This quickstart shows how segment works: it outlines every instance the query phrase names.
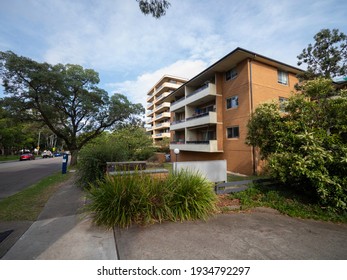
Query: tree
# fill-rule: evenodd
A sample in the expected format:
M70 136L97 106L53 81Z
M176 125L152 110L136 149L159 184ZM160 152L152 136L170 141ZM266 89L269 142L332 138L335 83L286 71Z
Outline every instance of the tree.
M127 125L113 132L112 136L125 144L125 148L127 152L127 160L146 160L153 155L154 151L152 140L150 136L146 134L146 132L144 128L137 125Z
M35 147L37 138L36 137L36 128L32 124L23 122L17 119L12 117L5 109L0 106L0 155L8 155L13 154L24 148L28 149L32 149Z
M80 156L78 173L77 174L77 181L78 185L88 188L93 183L98 180L103 180L106 168L106 162L111 162L135 160L147 160L153 153L152 141L149 135L146 134L144 128L133 124L119 126L117 130L112 133L105 132L101 135L91 141L81 149Z
M345 113L347 109L347 90L334 90L331 80L321 78L304 82L302 92L291 97L285 107L285 112L281 112L279 104L263 104L256 109L249 122L248 127L247 144L259 147L263 159L267 160L270 174L275 178L282 182L298 188L302 191L308 192L323 205L343 210L347 210L347 118Z
M170 6L171 5L169 1L163 0L136 0L139 4L140 10L146 15L151 14L153 17L158 18L165 15L166 13L166 11Z
M313 46L310 43L307 48L303 50L301 54L297 56L299 66L304 63L307 64L307 71L300 77L305 80L320 76L327 78L332 78L340 76L347 76L347 36L343 33L336 29L331 30L327 29L323 29L314 36L315 42Z
M77 153L84 145L107 129L111 129L119 123L125 122L131 118L135 118L137 114L143 113L143 108L141 104L132 104L123 94L115 94L110 97L106 91L98 87L99 79L98 73L91 69L85 69L78 65L64 64L51 65L47 63L39 63L28 58L19 56L10 52L0 52L0 73L3 83L5 94L10 96L3 99L5 109L23 119L46 124L55 135L64 141L72 156L70 165L75 165L77 161Z

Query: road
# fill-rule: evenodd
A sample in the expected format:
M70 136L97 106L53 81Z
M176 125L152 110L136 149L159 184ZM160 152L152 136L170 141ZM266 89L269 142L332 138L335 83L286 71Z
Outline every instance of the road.
M51 158L43 159L39 158L35 160L27 161L20 161L0 163L0 200L7 197L12 195L34 184L43 178L50 175L55 172L61 170L62 162L62 157L55 158Z

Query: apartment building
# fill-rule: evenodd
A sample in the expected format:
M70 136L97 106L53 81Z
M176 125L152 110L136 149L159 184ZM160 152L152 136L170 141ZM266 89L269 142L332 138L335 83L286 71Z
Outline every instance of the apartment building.
M147 110L146 117L147 131L151 134L154 144L159 141L166 137L170 139L170 103L162 100L185 83L187 79L180 78L168 75L164 75L147 93Z
M171 152L177 147L180 151L177 161L218 160L223 159L227 161L227 170L243 174L252 174L261 170L261 162L255 149L245 144L247 132L247 124L251 114L259 104L273 100L282 101L286 100L294 90L294 85L298 82L296 75L303 70L241 48L237 48L233 51L165 97L163 103L171 103L171 142L170 146Z

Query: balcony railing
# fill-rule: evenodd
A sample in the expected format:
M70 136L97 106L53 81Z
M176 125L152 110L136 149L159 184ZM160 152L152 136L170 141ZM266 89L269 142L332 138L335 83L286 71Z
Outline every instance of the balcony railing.
M186 141L186 144L209 144L210 142L210 140L206 140L208 141ZM215 139L210 139L213 140Z
M209 112L205 112L207 113L203 113L195 115L186 119L186 121L191 120L198 118L205 117L203 116L208 116L209 114Z
M205 113L200 114L181 120L172 122L171 125L171 129L173 130L177 130L190 127L194 127L209 124L216 124L217 122L217 113L214 111L210 111Z
M209 87L209 84L206 84L204 85L193 92L187 95L187 97L189 97L200 92Z
M163 126L168 127L170 126L170 123L168 122L164 122L162 123L156 124L156 128L163 127Z
M184 129L186 125L185 126L185 121L184 119L182 120L172 122L170 128L171 130L175 130Z
M184 98L186 97L183 97L171 103L171 106L180 102L186 99Z
M170 149L174 149L177 148L183 151L206 152L208 153L223 152L222 150L218 150L218 147L217 140L211 140L201 141L195 140L193 141L177 141L179 142L174 141L170 143Z
M177 120L170 123L172 125L178 124L186 121L184 120L186 119L181 119L183 120Z

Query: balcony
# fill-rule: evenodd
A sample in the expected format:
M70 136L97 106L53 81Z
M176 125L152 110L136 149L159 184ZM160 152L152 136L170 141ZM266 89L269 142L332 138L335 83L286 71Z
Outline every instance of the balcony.
M183 119L184 120L176 121L172 122L170 127L171 131L176 130L182 129L186 127L185 120Z
M184 105L193 105L203 99L207 101L210 100L214 99L216 95L216 88L215 84L209 83L198 89L193 92L188 94L186 97L186 104Z
M156 99L157 102L163 98L169 95L172 91L169 91L165 92L158 96Z
M182 143L180 142L171 142L170 147L170 149L174 149L177 148L182 151L204 152L210 153L219 152L224 152L220 150L218 150L217 140L209 140L207 141L187 141Z
M149 126L151 127L146 127L146 131L148 132L153 130L153 126Z
M164 123L159 123L155 125L155 128L166 128L170 127L170 123L168 122L162 122Z
M157 88L156 89L156 95L157 95L162 92L163 92L163 89L175 89L179 88L181 84L178 84L178 83L174 81L169 81L171 82L165 82L162 84Z
M153 102L149 102L148 104L147 102L147 108L148 110L152 110L153 108L154 103Z
M170 132L165 132L167 133L158 133L154 135L154 138L164 138L165 137L170 138Z
M186 119L186 123L185 127L191 127L203 125L208 124L217 124L217 113L212 111L191 117L190 117Z
M149 95L147 95L147 102L152 102L154 99L154 94L153 93Z
M164 111L168 109L166 108L170 108L170 103L168 102L163 102L163 103L157 106L156 107L154 111L158 113L160 111Z
M158 120L164 118L169 118L171 117L171 113L169 112L164 112L162 113L161 113L157 115L156 114L155 120Z
M185 101L185 97L183 97L171 103L171 111L175 111L180 108L185 106L185 102L182 101Z
M215 84L211 83L209 83L201 87L190 93L188 93L186 97L182 97L182 98L176 101L171 104L171 112L176 111L181 108L187 105L191 105L194 106L195 104L199 104L202 99L206 102L215 99L216 95L216 88Z

